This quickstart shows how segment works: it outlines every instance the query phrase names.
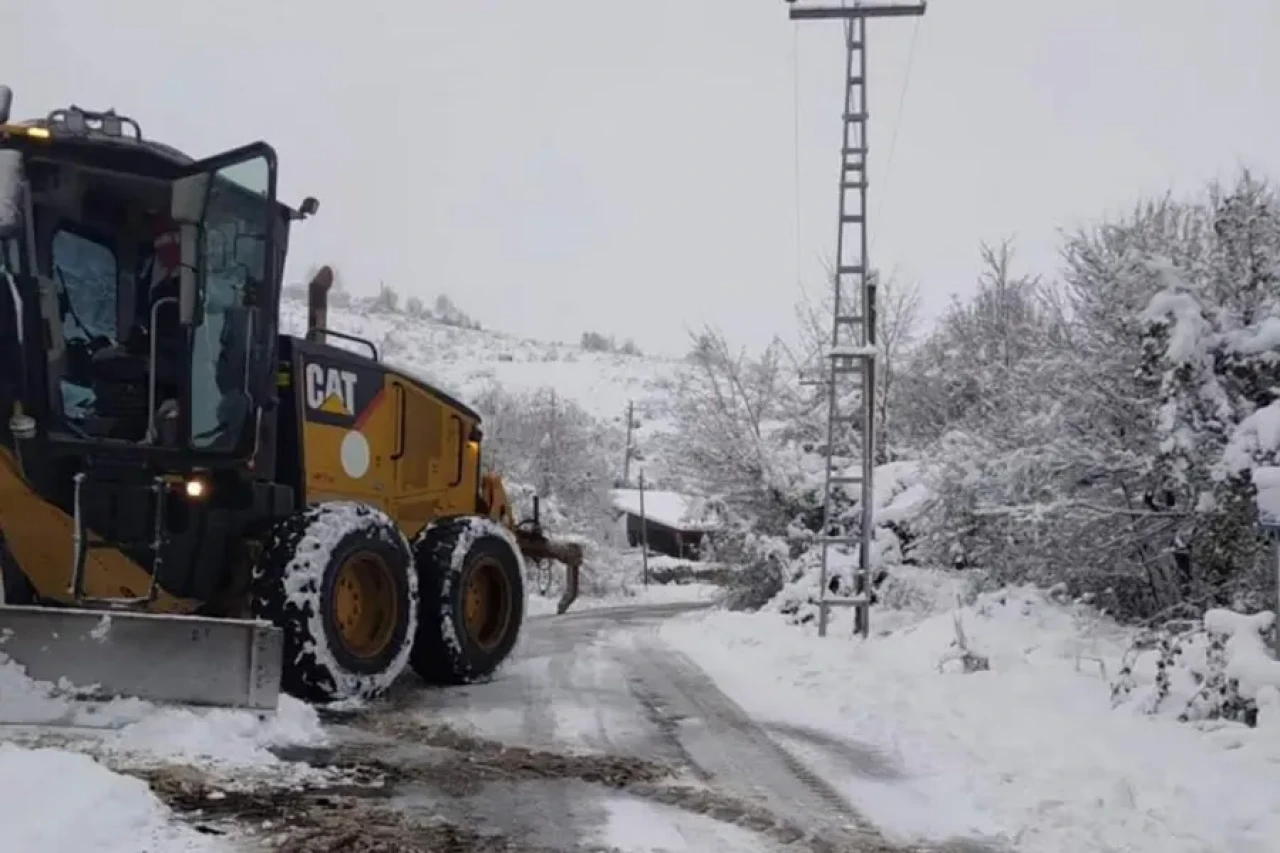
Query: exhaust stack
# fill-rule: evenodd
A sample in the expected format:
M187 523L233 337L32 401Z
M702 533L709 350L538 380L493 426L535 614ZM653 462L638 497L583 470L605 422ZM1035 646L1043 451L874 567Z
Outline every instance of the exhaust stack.
M323 333L327 326L328 293L333 284L334 276L332 268L326 264L318 270L308 286L308 310L306 339L323 342Z

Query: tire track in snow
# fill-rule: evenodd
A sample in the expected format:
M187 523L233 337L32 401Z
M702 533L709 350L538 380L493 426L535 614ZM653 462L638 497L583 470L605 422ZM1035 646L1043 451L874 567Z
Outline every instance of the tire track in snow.
M700 668L679 651L654 638L636 636L623 659L635 680L638 698L653 711L655 724L668 733L702 778L721 789L755 803L804 831L814 849L884 851L901 849L888 843L852 809L842 795L772 740L738 705L720 691Z
M655 631L621 638L617 648L621 664L629 670L636 699L649 709L655 725L664 732L703 781L722 792L759 804L780 819L777 826L764 834L785 841L788 827L801 829L808 846L815 851L958 853L992 853L996 848L978 840L959 839L947 842L906 844L889 841L835 787L784 746L715 685L708 674L682 652L657 638ZM898 777L897 769L881 755L853 744L838 743L812 733L784 728L778 733L806 740L839 758L865 776L887 780Z

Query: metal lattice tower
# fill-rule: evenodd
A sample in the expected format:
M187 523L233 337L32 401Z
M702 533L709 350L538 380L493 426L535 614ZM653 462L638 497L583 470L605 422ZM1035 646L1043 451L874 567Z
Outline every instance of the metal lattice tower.
M844 22L846 39L845 94L839 180L839 206L831 342L827 372L828 414L824 486L819 609L819 634L826 637L831 607L854 607L856 632L868 636L871 580L871 551L874 528L874 505L876 341L876 287L868 256L868 123L866 35L870 17L913 17L923 15L927 4L897 5L855 2L837 7L792 6L791 20L839 20ZM836 595L829 590L829 563L831 547L858 547L853 595ZM861 518L856 536L837 529L832 513L834 488L859 485ZM855 448L847 455L840 452L844 446Z

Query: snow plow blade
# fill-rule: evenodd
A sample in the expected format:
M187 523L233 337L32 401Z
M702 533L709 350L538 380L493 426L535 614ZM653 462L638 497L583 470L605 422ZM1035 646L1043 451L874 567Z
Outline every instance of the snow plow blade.
M129 697L155 702L239 708L274 713L278 704L283 656L283 636L279 628L257 621L163 614L0 605L0 654L25 668L28 677L39 682L64 684L95 698Z

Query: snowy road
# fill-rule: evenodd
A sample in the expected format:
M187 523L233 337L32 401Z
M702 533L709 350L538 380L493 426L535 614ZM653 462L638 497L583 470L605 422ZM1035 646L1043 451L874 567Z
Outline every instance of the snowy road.
M408 685L382 705L331 721L336 747L291 756L321 766L362 765L386 780L377 792L325 798L308 810L314 834L298 836L287 849L334 849L357 838L369 846L342 849L428 849L459 851L616 851L620 853L758 853L762 851L897 851L907 849L882 840L838 794L777 744L681 652L658 639L657 627L666 619L704 604L668 604L610 608L531 620L518 658L494 681L461 689L425 691ZM788 730L788 742L803 741L854 772L873 776L883 771L871 754L815 733Z

